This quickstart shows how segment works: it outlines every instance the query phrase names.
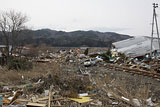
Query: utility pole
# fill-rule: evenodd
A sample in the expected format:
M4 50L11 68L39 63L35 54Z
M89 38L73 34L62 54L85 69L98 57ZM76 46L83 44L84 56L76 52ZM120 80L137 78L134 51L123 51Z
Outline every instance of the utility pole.
M153 43L154 27L154 24L156 24L156 33L158 38L159 48L159 53L160 51L160 45L159 34L158 25L156 12L156 8L158 8L158 4L154 3L153 4L153 13L152 26L151 39L151 50L150 54L152 58Z

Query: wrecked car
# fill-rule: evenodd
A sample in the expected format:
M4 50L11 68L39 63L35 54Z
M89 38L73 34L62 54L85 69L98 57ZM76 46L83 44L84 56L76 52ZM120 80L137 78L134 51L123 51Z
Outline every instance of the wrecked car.
M89 59L85 60L83 64L84 64L85 67L93 66L97 63L92 59Z

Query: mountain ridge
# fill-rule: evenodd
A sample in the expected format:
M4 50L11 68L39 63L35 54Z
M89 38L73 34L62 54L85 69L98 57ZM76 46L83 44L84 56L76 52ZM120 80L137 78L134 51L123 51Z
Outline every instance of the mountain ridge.
M35 46L38 46L42 44L45 44L49 46L56 47L79 47L83 46L94 47L110 47L112 43L118 41L126 39L133 37L132 36L121 34L120 34L113 32L102 32L90 30L88 31L84 31L80 30L68 32L64 31L59 31L48 29L41 29L37 30L25 30L21 32L20 37L22 39L18 40L22 43L23 41L23 45L26 45L31 44Z

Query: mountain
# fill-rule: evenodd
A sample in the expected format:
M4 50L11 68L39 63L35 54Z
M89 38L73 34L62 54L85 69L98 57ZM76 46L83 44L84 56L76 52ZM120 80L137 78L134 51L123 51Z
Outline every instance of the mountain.
M75 31L71 32L59 31L47 29L42 29L40 30L26 30L21 32L20 39L21 37L20 41L23 42L23 45L32 44L35 46L39 46L40 44L44 44L55 47L78 47L82 46L95 47L110 47L112 43L118 41L130 38L132 37L128 35L117 34L119 33L108 32L102 33L104 32L92 31Z

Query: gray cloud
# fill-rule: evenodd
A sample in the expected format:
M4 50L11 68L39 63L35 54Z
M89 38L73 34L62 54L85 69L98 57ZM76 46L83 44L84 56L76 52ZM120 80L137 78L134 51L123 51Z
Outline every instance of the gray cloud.
M95 30L105 32L114 32L133 35L149 35L151 31L151 27L149 23L153 22L152 21L152 3L155 2L160 4L160 0L1 0L0 6L0 10L6 10L13 9L16 11L20 11L23 13L27 14L30 18L29 25L35 27L35 29L44 27L45 28L55 29L68 31L81 30ZM158 15L160 13L160 9L158 7L157 11ZM160 17L158 17L158 22L160 21Z

